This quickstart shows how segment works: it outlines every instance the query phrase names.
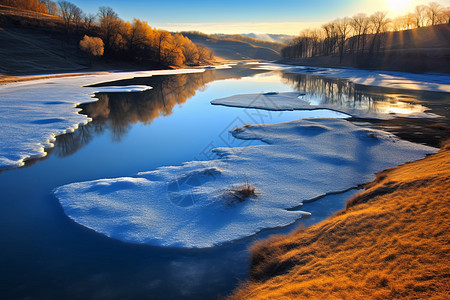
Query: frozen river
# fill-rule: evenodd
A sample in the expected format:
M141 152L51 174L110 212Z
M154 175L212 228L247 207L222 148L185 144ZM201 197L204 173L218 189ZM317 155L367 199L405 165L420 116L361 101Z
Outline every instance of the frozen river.
M71 132L58 136L45 157L28 160L23 167L3 170L0 174L0 262L2 266L0 293L4 299L28 298L33 299L124 299L147 298L151 299L210 298L230 292L239 281L246 278L249 260L248 247L256 239L267 237L271 233L288 232L300 224L310 225L345 207L344 201L354 190L327 196L317 201L305 204L301 210L311 213L310 217L301 219L292 225L279 229L266 230L250 237L203 249L184 249L126 242L106 237L71 220L66 214L53 192L58 187L73 183L106 178L121 178L167 166L178 166L187 161L209 161L216 158L212 148L224 147L263 146L263 141L236 139L228 131L245 124L271 124L307 118L343 118L349 115L326 110L276 112L264 110L216 106L210 104L210 100L241 94L276 92L306 92L304 99L315 105L330 104L386 114L403 114L402 124L395 127L395 132L408 131L408 124L416 124L417 120L403 117L425 112L443 116L443 118L430 118L427 122L448 125L449 93L397 90L378 87L374 88L356 85L344 79L333 79L273 70L255 69L250 65L239 65L228 68L183 74L159 75L138 74L134 80L121 80L122 75L114 75L105 86L133 86L132 91L110 90L95 94L99 101L79 105L82 115L50 117L54 104L41 112L45 116L32 120L36 130L44 124L51 132L55 123L92 120ZM85 88L80 86L105 81L101 77L83 78L75 94L66 94L67 98L42 100L46 102L77 103L90 98L85 96L104 87ZM378 127L392 130L395 120L384 120ZM422 141L419 133L410 138L414 141ZM9 141L3 139L0 143L4 149ZM41 150L34 151L30 156L40 156ZM50 80L45 83L46 89L53 84ZM29 90L36 91L40 88L27 86ZM425 140L434 146L432 137ZM52 85L62 84L60 79ZM69 99L74 95L80 100ZM356 124L362 126L360 119Z

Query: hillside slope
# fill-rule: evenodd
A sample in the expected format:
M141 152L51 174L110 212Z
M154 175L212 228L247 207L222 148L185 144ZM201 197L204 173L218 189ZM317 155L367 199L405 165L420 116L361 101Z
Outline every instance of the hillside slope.
M386 50L402 49L427 48L450 48L450 24L441 24L439 25L431 26L401 31L393 32L389 32L386 40Z
M377 178L367 189L349 202L346 211L304 230L299 230L290 235L274 237L253 246L250 280L239 289L231 298L238 299L447 299L450 292L449 278L450 274L450 209L449 205L450 193L450 142L440 152L424 159L384 171L378 174Z
M80 52L78 45L79 37L67 36L61 18L45 14L27 11L0 5L0 74L24 74L48 72L60 72L78 70L86 68L89 64L86 56Z
M12 27L4 27L0 29L0 73L5 74L31 73L55 71L66 71L79 70L87 67L88 63L84 56L79 51L76 43L66 43L59 39L40 30L11 28Z
M186 36L195 43L201 44L213 50L216 56L224 59L235 60L246 60L250 59L259 60L276 60L281 58L279 53L273 49L266 47L252 45L250 42L227 38L220 38L197 33L187 32L181 33Z
M257 47L259 47L271 49L279 53L281 52L282 48L286 46L286 44L277 42L267 41L251 37L238 34L215 34L209 36L215 37L221 39L235 40L245 42Z
M89 58L79 50L78 43L83 36L75 27L69 34L61 18L51 15L27 11L0 5L0 74L5 75L35 74L44 73L76 71L90 68ZM261 41L247 37L239 36L242 40L230 37L224 38L209 36L199 33L184 34L195 43L201 44L213 50L216 56L229 60L275 60L280 59L279 51L284 44ZM126 61L108 61L102 59L94 62L90 69L101 70L120 68L118 69L142 68L142 66Z
M287 44L288 43L295 37L294 35L280 34L262 34L252 33L249 33L245 34L241 34L241 35L265 41L275 42L278 43L283 43Z
M388 32L385 44L379 53L356 53L347 53L341 60L338 54L326 56L316 56L307 58L295 59L284 59L279 62L290 64L310 66L327 67L352 67L368 69L385 70L391 70L409 72L435 72L450 73L450 23L396 32ZM347 43L351 43L356 38L350 38Z

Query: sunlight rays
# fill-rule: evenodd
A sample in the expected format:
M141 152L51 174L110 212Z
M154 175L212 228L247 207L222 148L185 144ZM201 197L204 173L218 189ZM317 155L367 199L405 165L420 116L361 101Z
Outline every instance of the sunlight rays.
M400 15L405 13L410 6L412 2L412 0L386 0L386 3L388 7L391 14L394 15Z

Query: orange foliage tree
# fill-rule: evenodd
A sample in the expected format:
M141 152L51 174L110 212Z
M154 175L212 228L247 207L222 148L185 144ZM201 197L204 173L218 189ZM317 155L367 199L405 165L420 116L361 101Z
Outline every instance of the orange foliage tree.
M193 65L210 61L213 57L212 52L202 46L201 51L199 47L186 37L180 34L171 34L170 32L153 28L145 21L135 18L131 23L122 21L124 27L121 31L121 35L125 41L124 52L128 59L142 61L157 62L161 64L174 66ZM199 59L202 52L202 56L202 60Z
M79 44L80 44L80 48L89 55L90 59L90 63L92 63L92 58L98 56L102 56L104 52L104 45L103 40L97 37L90 37L86 35L85 35Z
M172 34L168 31L152 28L147 22L136 18L131 22L124 22L112 8L104 6L100 7L97 16L83 13L81 9L69 1L61 0L57 4L50 0L0 0L0 3L23 9L26 9L59 15L64 21L68 38L71 34L80 35L85 35L80 44L82 50L89 53L91 57L104 55L111 58L160 64L164 66L174 66L195 65L201 63L208 63L213 60L213 55L210 50L202 46L194 44L190 39L180 34ZM101 38L87 36L94 35Z
M19 8L21 9L34 11L36 12L45 13L49 12L47 10L46 4L42 1L34 0L2 0L0 3L6 5Z

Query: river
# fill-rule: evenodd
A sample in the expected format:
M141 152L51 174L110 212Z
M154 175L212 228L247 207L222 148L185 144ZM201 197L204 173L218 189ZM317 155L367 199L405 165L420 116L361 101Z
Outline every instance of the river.
M104 84L109 85L145 84L154 87L148 91L133 93L100 93L96 95L99 101L80 105L83 112L94 120L72 132L59 136L46 157L27 161L24 167L0 171L0 263L2 270L0 277L1 299L212 299L219 295L225 295L247 276L249 261L248 247L255 241L275 233L286 233L300 225L308 226L325 218L345 207L345 199L358 191L353 190L325 197L304 205L301 209L313 213L310 218L301 219L289 227L264 231L250 238L207 249L176 249L126 243L105 237L70 220L52 193L56 187L74 182L133 175L140 172L193 160L209 160L216 157L209 150L218 147L231 147L253 145L262 142L235 140L227 131L246 123L256 124L276 123L311 117L346 117L346 115L326 110L275 112L261 110L212 106L209 101L217 98L246 93L306 91L306 99L314 103L330 102L345 105L361 105L370 109L388 108L414 111L430 108L433 113L444 115L444 119L426 121L406 118L373 122L371 126L388 130L412 141L437 146L448 125L449 97L446 93L418 92L359 86L347 81L314 76L252 69L250 65L237 65L230 69L213 69L200 73L155 76ZM439 124L425 138L420 126L430 128L430 124Z

